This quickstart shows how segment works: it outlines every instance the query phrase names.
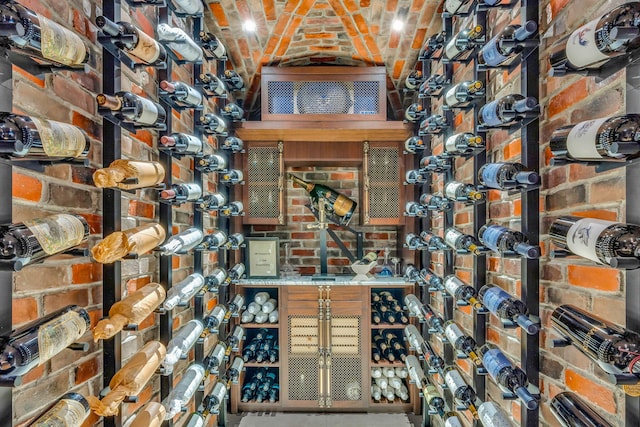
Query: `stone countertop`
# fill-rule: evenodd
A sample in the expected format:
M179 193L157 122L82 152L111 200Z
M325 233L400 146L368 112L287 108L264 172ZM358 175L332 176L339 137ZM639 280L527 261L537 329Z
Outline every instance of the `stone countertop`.
M246 279L240 280L239 285L244 286L315 286L325 285L336 286L351 286L349 285L364 286L393 285L410 285L401 277L384 277L374 278L367 280L361 280L353 281L353 276L338 276L332 277L333 280L320 280L316 279L312 276L300 276L296 277L291 277L276 279Z

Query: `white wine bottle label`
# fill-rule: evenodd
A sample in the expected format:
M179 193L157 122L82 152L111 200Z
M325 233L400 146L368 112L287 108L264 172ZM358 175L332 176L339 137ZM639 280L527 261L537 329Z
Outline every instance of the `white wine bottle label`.
M457 290L461 285L460 283L455 276L450 276L446 278L444 282L444 286L447 291L450 295L454 296Z
M458 326L454 323L450 323L445 329L445 335L451 344L454 345L457 340L462 336L464 336L464 335Z
M457 198L457 194L458 190L464 186L464 183L454 181L446 185L444 191L446 196L451 199L455 200Z
M509 420L504 412L493 402L485 402L478 407L478 415L480 420L484 426L491 427L512 427L512 424Z
M50 120L34 118L30 118L38 131L44 152L47 156L54 157L78 157L83 153L86 147L86 140L83 132L75 126L68 124Z
M81 38L78 35L62 26L36 13L40 24L41 34L41 51L44 58L67 65L78 65L83 63L87 55L87 49Z
M499 38L493 38L483 47L482 52L482 56L486 65L493 67L495 67L506 61L508 58L500 53L498 46Z
M451 228L446 231L445 236L445 240L447 244L453 247L455 247L456 240L461 236L461 233L456 230L457 229Z
M158 60L161 52L158 42L148 35L141 30L137 30L138 42L136 45L129 53L143 61L148 64L152 64Z
M596 38L596 32L600 19L596 19L575 30L567 40L566 45L566 56L569 61L574 67L581 68L587 67L598 64L610 58L598 49Z
M459 103L460 102L456 96L459 85L455 85L446 92L445 97L445 103L450 107L455 105Z
M42 325L38 330L39 365L41 365L73 343L84 335L87 329L86 321L75 311L72 310Z
M454 14L461 6L464 2L461 0L446 0L445 4L445 8L450 14Z
M445 373L445 382L450 391L454 393L459 389L466 386L466 384L457 370L455 368L450 370Z
M196 137L197 136L189 135L184 135L184 139L186 140L186 146L183 150L190 153L198 153L202 151L203 147L203 143L201 139Z
M586 121L578 124L573 127L567 136L566 145L568 153L574 158L580 160L600 159L604 158L598 151L596 144L598 140L598 135L601 125L610 119L606 118Z
M186 184L181 184L186 188L187 192L187 200L191 201L200 199L202 196L202 189L199 184L193 183L184 183Z
M598 263L602 264L598 257L596 250L596 245L600 235L608 228L616 223L614 222L590 218L586 218L578 221L571 226L567 234L567 245L570 251L575 254Z
M196 107L201 105L203 100L202 94L195 89L195 88L188 86L186 87L187 93L186 97L182 100L182 101L189 105L196 106Z
M457 145L457 140L460 134L456 134L449 137L445 142L445 150L449 153L456 153L458 152Z
M462 425L458 417L454 415L452 415L446 419L444 423L444 427L462 427ZM491 425L489 424L482 424L485 426Z
M52 255L73 247L81 243L84 238L85 231L83 222L73 215L65 214L59 214L52 216L24 221L24 223L33 234L46 254Z
M72 399L63 399L58 402L48 411L31 425L31 427L80 427L87 418L90 412L86 410L82 403Z
M177 6L180 11L187 14L199 14L203 12L203 3L198 0L171 0L173 4Z
M453 59L458 55L459 55L461 51L456 45L456 43L457 37L455 37L446 45L445 52L445 56L449 59Z
M502 124L502 120L500 118L498 114L498 99L484 106L481 111L481 116L485 124L489 126L497 126Z
M151 125L157 124L158 116L158 111L157 107L155 103L143 97L138 97L142 105L142 110L140 115L137 120L138 124Z

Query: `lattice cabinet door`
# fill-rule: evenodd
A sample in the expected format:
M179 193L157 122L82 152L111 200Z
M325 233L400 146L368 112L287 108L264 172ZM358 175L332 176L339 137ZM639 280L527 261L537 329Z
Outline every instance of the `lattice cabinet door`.
M244 156L245 183L243 190L243 199L245 211L245 217L243 221L246 224L285 224L284 183L284 159L283 155L284 145L282 141L274 142L253 142L247 143L246 152Z
M363 147L363 177L362 190L363 198L362 219L363 225L403 225L405 221L403 216L405 200L405 192L402 184L405 173L404 159L402 152L401 143L377 142L364 142Z

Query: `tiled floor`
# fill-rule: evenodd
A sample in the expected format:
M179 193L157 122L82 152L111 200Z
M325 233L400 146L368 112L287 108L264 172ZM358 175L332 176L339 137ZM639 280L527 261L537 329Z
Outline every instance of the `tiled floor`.
M406 414L321 414L291 413L271 413L260 412L244 414L238 425L234 422L230 423L229 426L248 427L391 427L412 427L413 425Z

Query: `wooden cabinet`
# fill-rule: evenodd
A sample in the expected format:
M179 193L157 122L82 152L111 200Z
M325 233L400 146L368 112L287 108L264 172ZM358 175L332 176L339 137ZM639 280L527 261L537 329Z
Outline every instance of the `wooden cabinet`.
M246 152L244 156L245 184L243 188L243 200L245 211L245 216L243 220L244 224L284 224L286 212L284 200L284 161L283 156L284 146L282 142L252 142L246 145Z
M400 143L382 142L364 142L363 147L363 187L362 219L363 225L401 225L405 222L403 217L405 201L403 181L405 173L404 168L404 160Z

